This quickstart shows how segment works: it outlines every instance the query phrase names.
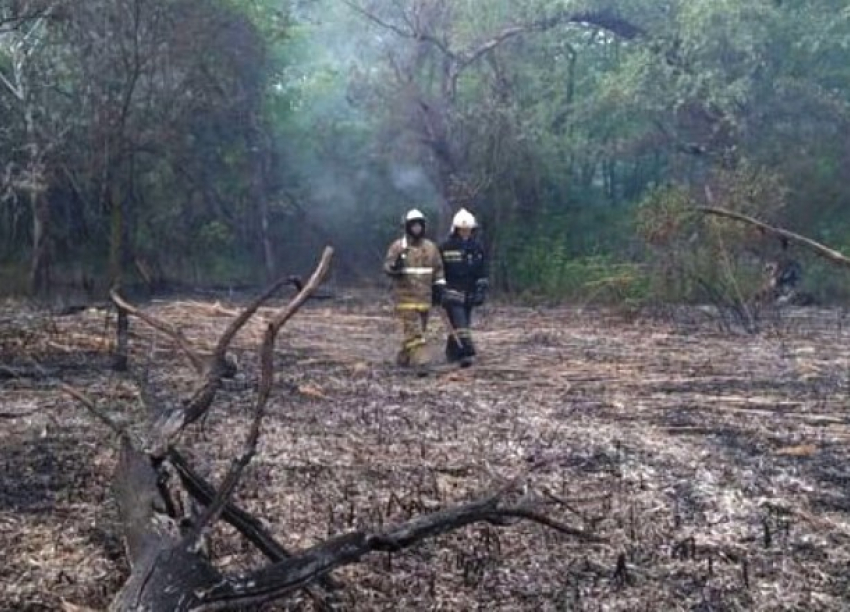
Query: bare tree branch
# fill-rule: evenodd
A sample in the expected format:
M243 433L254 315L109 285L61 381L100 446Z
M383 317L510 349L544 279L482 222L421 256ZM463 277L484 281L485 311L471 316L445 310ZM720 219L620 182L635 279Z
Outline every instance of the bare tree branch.
M221 514L222 518L262 552L270 561L277 562L290 558L293 555L272 536L259 520L231 502L227 502ZM216 496L215 488L192 469L184 457L173 449L169 453L168 459L175 468L183 485L190 494L204 505L209 505ZM329 608L325 599L327 593L319 592L312 588L307 588L308 595L323 609ZM327 591L339 590L343 586L330 576L324 576L318 583Z
M564 534L589 542L600 543L606 541L582 530L567 525L529 507L518 507L514 508L507 508L500 512L497 519L506 518L512 518L534 522ZM497 520L490 520L498 524L502 524Z
M237 530L252 543L271 561L280 561L290 557L291 553L280 544L273 537L258 520L231 502L227 502L222 512L222 518ZM216 495L216 489L193 469L185 458L175 449L171 449L167 457L174 467L183 485L189 493L202 504L206 506L212 502Z
M266 340L273 341L282 326L294 315L316 290L326 275L328 271L333 252L332 247L326 247L323 253L319 264L307 282L299 292L281 313L274 318L271 323L272 330L267 331Z
M107 414L102 410L86 395L82 392L67 384L62 383L58 386L62 391L76 400L86 408L89 412L106 425L122 439L130 439L130 435L127 430L116 422Z
M187 426L198 420L209 408L221 384L221 377L227 373L226 351L232 339L264 303L290 281L286 275L274 283L261 295L254 300L228 327L219 340L209 360L205 362L180 332L169 325L129 304L113 291L113 298L118 306L173 338L190 359L197 372L204 374L203 379L191 398L182 406L162 413L153 429L150 452L155 457L163 457L169 448ZM306 300L306 296L298 306Z
M326 248L315 272L279 317L274 320L280 324L270 324L267 329L261 349L261 362L262 368L259 392L254 416L248 438L239 457L235 459L218 493L189 469L185 461L174 450L169 454L178 470L184 485L189 481L193 487L192 491L197 496L202 496L207 508L198 520L191 533L187 537L187 546L194 547L203 540L204 534L222 515L253 542L258 543L261 550L274 561L281 561L292 556L270 536L253 517L233 507L229 500L242 474L255 452L260 433L260 426L274 379L273 362L274 341L282 326L317 289L328 272L333 252L332 248ZM308 593L321 608L328 608L323 595L308 588ZM327 577L321 586L335 588L335 584Z
M341 0L344 4L363 17L379 26L392 32L401 37L421 42L426 42L434 46L451 59L457 59L456 54L442 41L436 37L417 28L408 18L404 20L410 28L409 30L400 27L382 18L373 12L366 9L351 0Z
M153 328L163 333L175 341L178 346L186 356L197 373L202 374L204 371L204 365L203 361L180 330L176 329L167 323L145 312L124 300L115 289L110 291L110 297L117 307L124 310L129 314L143 321Z
M25 99L25 94L16 86L0 71L0 81L19 102L23 102Z
M409 29L403 28L367 9L352 0L341 0L344 4L363 17L379 26L392 32L401 37L431 44L444 54L452 63L450 70L450 79L453 84L463 70L489 52L510 39L528 32L545 31L561 25L576 24L596 27L610 32L624 39L630 40L636 38L644 33L642 29L609 10L587 11L578 13L564 12L545 19L506 27L472 47L459 51L454 51L442 40L413 23L409 19L405 20Z
M850 267L850 258L835 250L804 236L781 228L775 227L744 214L721 208L713 207L698 207L697 211L707 214L742 222L753 226L766 233L785 239L809 250L817 255L843 267Z
M187 410L177 409L152 425L153 450L141 452L126 438L122 438L122 452L115 478L116 492L126 545L132 566L131 575L113 602L114 610L135 610L147 606L153 609L185 610L196 609L198 592L221 581L221 576L197 545L207 529L223 515L232 513L229 499L256 450L262 421L274 379L273 363L275 339L280 330L318 287L328 270L333 251L328 246L311 278L295 298L268 325L261 348L262 375L251 428L240 455L234 461L217 493L207 486L207 507L189 532L181 534L180 516L175 498L161 480L176 438L188 423ZM216 354L223 355L229 340L276 288L285 282L285 278L259 297L227 328ZM213 381L213 373L218 367L214 362L207 372L205 387L210 390L209 403L220 382ZM321 595L310 592L322 610L327 608ZM279 554L282 549L275 542L274 551Z
M533 521L589 542L604 542L602 538L566 526L537 512L529 505L501 505L506 491L461 505L418 517L377 533L353 532L323 542L286 561L272 565L236 578L226 578L220 583L198 593L200 604L196 609L205 611L231 609L237 606L254 605L280 598L295 589L305 585L336 568L357 562L368 553L382 551L399 551L425 539L432 538L477 522L485 522L505 526L513 518Z
M546 31L561 25L575 24L588 25L607 30L625 39L632 39L641 34L642 30L609 11L570 13L562 13L549 18L525 24L507 27L478 45L459 54L460 61L455 70L458 74L485 54L512 38L525 33Z
M224 507L221 514L222 518L253 544L272 562L282 561L289 558L293 555L270 534L260 521L233 503L229 501ZM205 506L210 504L216 496L216 489L196 472L191 467L183 456L177 450L173 449L169 453L168 458L180 478L183 485L192 496ZM338 590L343 586L329 576L325 576L319 583L327 590ZM310 593L316 600L317 594Z
M250 462L255 453L260 434L260 428L274 380L274 343L281 328L292 317L317 289L328 272L333 254L332 247L326 247L316 268L307 283L288 305L268 326L261 349L261 376L254 414L248 437L239 456L235 458L227 475L219 491L197 522L192 532L188 537L188 545L193 546L200 542L206 529L218 519L238 483L244 469ZM247 310L248 316L244 314L236 321L242 324L254 313ZM240 326L232 324L228 331L235 330ZM222 345L227 333L219 344Z
M220 385L220 381L227 368L226 358L226 351L235 336L265 302L269 300L276 292L289 283L289 276L284 276L271 285L266 291L252 302L228 327L222 335L215 348L206 373L206 380L197 391L184 410L185 420L184 427L199 419L209 407Z
M23 11L11 11L11 14L0 16L0 34L11 32L19 28L28 22L39 20L43 18L50 17L55 7L60 5L60 2L43 2L41 6L34 2L37 6L25 6Z
M248 437L243 446L241 453L233 459L231 466L222 483L215 497L200 516L187 538L187 546L196 550L211 526L217 521L228 502L240 479L245 468L249 464L255 453L260 434L260 427L264 414L264 405L257 407L250 428Z

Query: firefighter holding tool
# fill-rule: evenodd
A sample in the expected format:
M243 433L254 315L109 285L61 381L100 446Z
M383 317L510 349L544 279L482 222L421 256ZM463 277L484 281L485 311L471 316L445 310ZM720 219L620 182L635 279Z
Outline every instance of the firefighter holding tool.
M446 345L446 358L451 363L459 363L463 368L472 365L476 352L471 332L472 312L474 308L484 303L489 289L487 262L484 250L480 242L476 239L475 231L478 226L476 219L467 209L461 208L454 216L449 238L439 246L445 272L446 286L441 297L441 303L447 314L451 328Z
M425 237L426 219L422 212L412 208L403 217L404 235L390 245L384 263L384 271L393 280L393 295L396 315L401 324L403 340L395 361L401 366L411 366L422 371L428 364L426 332L431 307L441 305L443 298L443 292L446 283L442 258L436 244Z

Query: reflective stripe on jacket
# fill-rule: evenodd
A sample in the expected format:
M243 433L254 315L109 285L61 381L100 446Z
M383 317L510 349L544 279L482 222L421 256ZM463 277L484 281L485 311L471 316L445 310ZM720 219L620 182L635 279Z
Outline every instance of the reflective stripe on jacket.
M476 281L481 278L486 278L488 274L486 257L483 248L479 242L473 238L466 240L461 239L457 234L453 234L439 246L445 269L445 276L448 288L464 293L471 292L474 288Z
M393 278L393 291L397 309L426 311L430 308L433 284L445 284L443 263L437 246L429 240L424 238L413 240L406 236L393 242L388 249L384 264L384 271ZM393 271L392 267L400 254L404 254L405 266L399 271Z

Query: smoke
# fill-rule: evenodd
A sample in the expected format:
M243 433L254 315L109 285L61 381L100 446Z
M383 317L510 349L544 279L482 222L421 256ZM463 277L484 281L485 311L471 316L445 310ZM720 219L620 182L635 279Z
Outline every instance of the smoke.
M393 186L400 191L405 192L418 192L424 190L433 190L433 186L431 182L424 171L419 167L407 165L394 165L390 166L390 175Z
M285 55L287 64L280 74L280 87L275 89L287 111L278 124L278 139L283 150L285 179L281 182L294 187L310 226L319 227L348 262L363 261L372 269L377 252L382 258L386 243L398 230L398 220L403 211L415 206L428 212L436 200L437 190L426 169L418 161L418 142L405 136L405 122L397 121L387 97L396 93L386 88L395 81L386 74L388 45L398 42L397 37L371 25L339 1L299 2L297 34L288 41ZM304 236L292 238L293 242L304 241ZM281 243L282 251L290 248Z
M352 182L356 180L336 172L314 168L310 174L305 177L308 182L311 191L310 196L312 200L323 205L325 209L331 208L350 213L356 206L357 199L356 194L357 189L352 189Z

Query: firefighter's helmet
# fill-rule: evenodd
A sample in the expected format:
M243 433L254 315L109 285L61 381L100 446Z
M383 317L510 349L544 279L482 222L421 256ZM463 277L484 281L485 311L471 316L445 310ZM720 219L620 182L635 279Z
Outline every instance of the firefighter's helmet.
M417 223L421 225L421 230L419 234L421 236L424 231L426 224L426 219L423 213L417 209L410 209L403 217L403 225L406 234L413 236L415 235L411 231L413 225Z
M452 231L459 229L475 229L477 226L477 222L474 216L469 211L462 207L455 215L452 222Z
M403 221L405 225L415 221L419 221L425 224L425 217L423 213L419 210L414 208L408 211L404 216Z

